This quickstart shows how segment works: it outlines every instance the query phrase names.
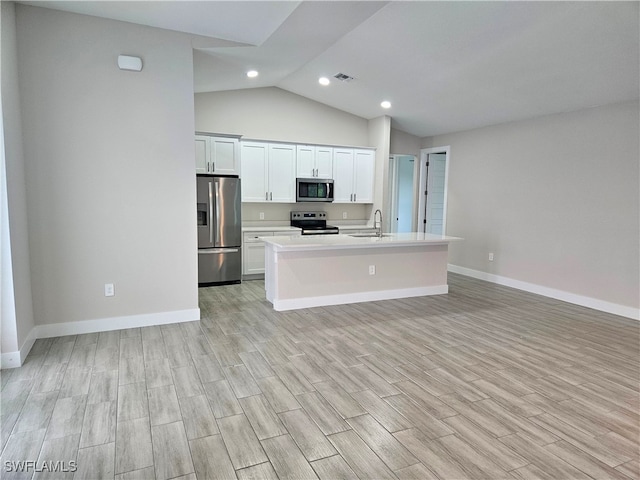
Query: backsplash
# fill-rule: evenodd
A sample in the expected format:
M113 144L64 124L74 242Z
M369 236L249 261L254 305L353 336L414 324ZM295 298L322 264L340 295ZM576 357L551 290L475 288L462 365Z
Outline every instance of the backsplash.
M322 203L297 203L293 204L271 203L242 203L242 223L250 222L254 226L259 226L262 221L265 226L270 226L290 223L290 211L323 211L327 213L327 222L356 224L361 223L366 224L370 217L372 205L366 204L344 204ZM343 213L346 212L347 219L343 219ZM260 218L260 213L264 213L264 219Z

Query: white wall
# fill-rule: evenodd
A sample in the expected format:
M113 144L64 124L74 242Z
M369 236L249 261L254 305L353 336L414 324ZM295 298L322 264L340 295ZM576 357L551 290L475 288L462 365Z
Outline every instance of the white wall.
M390 133L390 154L399 154L412 155L419 157L422 140L421 138L394 128L391 128Z
M634 309L640 308L639 233L640 204L639 193L639 109L637 101L548 116L425 139L423 147L451 145L448 203L447 234L463 237L465 241L452 244L450 251L450 264ZM495 252L495 261L488 262L488 252Z
M195 125L197 131L240 135L250 139L274 140L286 142L351 146L369 146L368 127L368 120L274 87L217 92L199 93L195 94Z
M390 208L389 169L390 143L391 127L391 117L387 116L382 116L369 120L369 145L376 147L375 164L374 199L370 215L370 221L373 222L375 209L379 209L383 212L390 212ZM383 231L390 232L390 223L388 214L383 216Z
M26 344L25 355L31 345L27 343L34 340L28 337L34 326L32 300L27 217L27 207L23 142L17 68L17 44L15 4L11 2L1 2L1 73L3 153L5 160L2 172L6 197L3 205L3 231L6 235L2 244L2 290L2 340L1 349L4 366L18 366L20 359L10 353L20 351Z
M198 317L195 213L193 75L191 43L188 36L153 28L17 4L18 62L25 139L24 160L26 167L27 205L34 312L37 325L100 319L153 319L161 311L177 321ZM144 68L140 73L119 71L116 64L118 53L142 56ZM104 298L104 283L115 283L115 297Z

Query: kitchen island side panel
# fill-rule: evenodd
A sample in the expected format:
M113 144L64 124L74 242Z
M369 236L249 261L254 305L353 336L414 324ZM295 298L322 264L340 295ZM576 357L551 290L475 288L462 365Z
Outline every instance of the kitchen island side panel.
M296 252L267 252L267 264L272 264L267 269L267 299L272 302L285 300L339 296L377 292L408 292L424 291L430 287L439 287L438 293L446 293L448 245L423 245L411 247L396 247L370 248L359 250L327 250ZM375 269L375 274L370 274L370 265Z

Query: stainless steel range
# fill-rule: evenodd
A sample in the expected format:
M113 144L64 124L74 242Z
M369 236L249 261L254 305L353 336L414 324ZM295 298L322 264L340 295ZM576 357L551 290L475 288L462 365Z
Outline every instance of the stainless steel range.
M301 228L301 235L315 235L338 234L339 231L338 227L332 226L326 224L326 212L321 212L317 211L311 212L291 212L290 213L290 226Z

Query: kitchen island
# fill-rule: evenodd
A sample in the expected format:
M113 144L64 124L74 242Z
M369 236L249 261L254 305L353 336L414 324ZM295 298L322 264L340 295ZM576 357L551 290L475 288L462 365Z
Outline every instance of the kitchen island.
M265 281L266 297L278 311L321 306L430 295L444 294L448 292L447 278L448 244L460 238L420 233L400 234L385 234L381 237L346 235L283 236L265 237Z

